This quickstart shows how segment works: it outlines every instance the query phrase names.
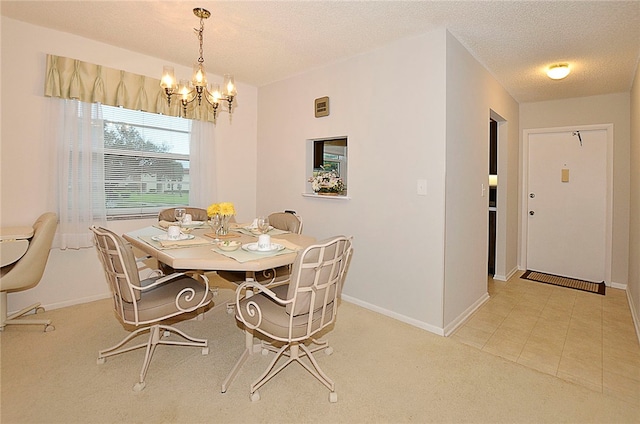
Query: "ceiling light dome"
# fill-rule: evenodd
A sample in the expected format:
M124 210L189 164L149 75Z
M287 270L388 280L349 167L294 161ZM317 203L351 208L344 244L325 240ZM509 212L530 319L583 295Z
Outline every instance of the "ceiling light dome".
M550 66L547 72L548 77L555 80L564 79L570 72L569 64L563 63L561 64L557 64Z

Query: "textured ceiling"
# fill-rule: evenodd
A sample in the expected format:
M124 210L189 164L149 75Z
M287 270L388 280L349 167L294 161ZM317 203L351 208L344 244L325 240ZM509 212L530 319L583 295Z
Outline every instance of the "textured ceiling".
M205 21L204 56L208 71L216 74L233 73L238 81L260 86L376 48L391 41L445 27L464 45L519 102L537 101L629 91L640 54L640 1L374 1L38 1L1 1L2 15L96 40L173 62L191 66L198 57L198 44L193 29L200 24L192 12L193 7L204 7L212 12L212 17ZM569 62L573 71L564 81L551 81L544 73L545 67L556 62Z

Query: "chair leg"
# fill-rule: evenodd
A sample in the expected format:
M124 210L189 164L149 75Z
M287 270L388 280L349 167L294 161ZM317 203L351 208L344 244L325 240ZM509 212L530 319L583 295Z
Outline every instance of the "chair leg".
M280 348L277 352L275 356L267 368L262 374L251 386L251 391L250 391L252 398L254 393L263 385L269 381L273 377L292 362L298 359L293 353L290 354L286 362L280 365L277 369L273 370L276 364L281 357L286 356L284 352L289 351L293 352L294 349L297 350L297 344L293 345L285 345Z
M322 346L311 349L301 343L294 343L282 346L277 352L275 356L267 368L263 373L251 386L250 396L252 401L260 400L257 390L292 362L296 361L330 390L330 394L329 398L330 402L337 402L337 395L335 391L335 384L322 370L313 355L313 352L325 348L327 342L319 342L314 340L313 342ZM285 362L275 369L276 363L283 357L289 357ZM301 360L305 355L308 358L311 365Z
M36 315L40 312L44 312L44 308L40 306L40 303L36 303L25 308L11 315L7 315L7 292L2 292L0 298L0 331L4 330L6 325L43 325L45 333L55 330L55 327L51 323L51 319L16 319L22 316L33 310L34 310Z
M180 330L172 326L156 324L149 327L142 328L134 331L113 347L100 351L97 362L102 365L107 357L134 350L139 348L146 347L145 358L139 376L139 380L133 387L134 392L143 390L146 384L145 379L151 360L157 345L170 345L202 347L202 355L208 355L209 351L207 339L201 339L192 337ZM147 342L134 345L122 348L124 345L142 333L148 331L150 332ZM172 333L176 333L182 337L187 341L165 340L162 337L165 332Z

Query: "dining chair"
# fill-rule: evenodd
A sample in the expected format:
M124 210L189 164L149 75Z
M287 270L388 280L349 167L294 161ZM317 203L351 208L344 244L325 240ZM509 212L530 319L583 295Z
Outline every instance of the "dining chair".
M337 402L337 395L334 382L322 371L313 353L322 349L327 354L332 354L332 349L326 340L316 340L314 336L335 322L339 297L352 251L352 237L337 236L307 247L299 254L293 265L291 279L288 285L281 285L271 289L257 282L248 281L240 285L236 292L236 319L249 330L260 333L273 343L269 345L263 345L263 355L273 351L275 355L265 371L250 387L250 397L253 402L260 399L258 389L291 363L296 361L329 389L329 402ZM282 357L288 358L276 368L277 364Z
M268 217L270 225L277 229L297 234L302 234L303 224L302 218L290 209L283 212L277 212L271 213ZM255 273L254 278L264 285L272 286L286 282L290 279L291 265L274 268ZM218 275L230 282L234 282L238 283L244 281L246 276L244 272L232 271L219 271Z
M109 348L99 351L97 363L102 365L108 357L140 348L147 348L138 381L133 387L133 391L141 391L145 386L146 374L157 345L174 345L200 347L203 355L208 355L208 340L191 337L174 326L163 324L168 319L193 312L200 313L211 303L212 295L207 277L202 274L193 273L201 282L183 272L164 276L158 269L157 274L140 281L137 262L130 244L113 232L104 228L92 226L96 250L104 269L106 278L109 285L116 314L123 325L130 325L137 328L117 344ZM148 340L131 346L129 342L144 332L149 332ZM169 338L173 332L183 339Z
M47 263L51 247L57 226L57 214L48 211L40 216L33 225L34 232L26 252L18 261L0 269L0 330L4 330L6 325L43 325L45 332L53 331L55 328L49 319L17 319L30 311L43 312L44 310L40 303L36 303L8 316L7 311L7 293L24 290L35 287L41 280Z
M206 209L193 207L185 207L186 213L191 215L193 221L201 221L205 222L208 221L208 217ZM169 208L163 210L159 212L158 217L158 221L176 222L176 219L174 213L175 208Z

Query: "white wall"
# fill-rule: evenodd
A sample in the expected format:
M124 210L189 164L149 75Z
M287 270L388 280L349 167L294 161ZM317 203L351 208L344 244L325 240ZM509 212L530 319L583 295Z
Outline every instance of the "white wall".
M499 152L498 223L500 239L497 248L506 270L513 270L516 266L516 256L506 252L515 252L517 248L517 231L506 231L517 222L517 200L518 104L452 35L448 34L447 40L446 165L446 212L444 322L449 329L470 312L469 308L487 296L488 252L488 224L489 122L493 112L501 117L506 128L504 138L500 138Z
M634 82L631 91L631 101L630 110L631 122L630 129L631 127L630 164L630 205L629 214L630 218L629 229L629 270L627 288L636 325L637 334L640 340L640 66L637 66Z
M520 105L520 127L522 131L528 129L574 126L594 124L613 124L614 128L613 177L613 214L612 255L612 284L626 285L628 281L629 261L629 252L630 162L630 97L629 93L613 94L542 102L524 103Z
M68 34L23 23L3 16L1 22L1 58L2 62L1 89L1 115L0 226L31 225L40 214L48 210L56 211L55 201L47 190L47 181L55 177L51 172L52 146L47 129L47 99L43 97L45 58L47 53L69 57L159 79L165 61ZM212 165L218 170L219 198L210 201L231 201L235 203L240 220L255 216L255 205L257 105L257 88L238 82L239 106L234 112L232 126L224 114L219 118L215 136L217 160ZM40 300L45 306L57 307L102 297L109 293L94 249L69 250L62 251L53 249L41 284L33 289L8 295L8 309L12 311ZM153 220L111 221L109 227L120 233L146 225ZM191 68L174 65L177 74L187 77L191 74ZM222 77L211 75L210 79L222 81Z
M510 120L509 143L515 152L504 155L503 171L517 181L517 104L464 49L457 41L443 29L420 36L396 42L374 51L260 88L259 95L258 209L263 212L288 208L297 210L305 220L305 232L322 237L343 233L355 235L355 249L344 292L347 299L442 335L487 294L487 252L488 198L480 197L480 184L488 179L488 129L490 109L494 108ZM349 200L302 198L306 180L305 139L347 135L349 160ZM314 118L313 100L323 96L330 97L330 117ZM427 196L417 196L417 179L427 179ZM515 252L518 238L515 232L504 239ZM445 173L447 214L445 246ZM517 219L516 202L510 218ZM514 269L516 265L514 253L509 259ZM507 167L510 156L515 161ZM445 272L445 250L448 259Z
M294 209L302 216L306 233L322 238L338 234L354 235L354 253L343 294L350 300L436 332L442 327L442 304L444 237L445 47L445 31L438 31L421 36L396 42L379 49L259 89L258 192L258 211ZM307 178L305 159L306 139L347 136L349 161L348 190L350 200L301 197ZM330 97L330 116L314 118L314 98ZM415 189L418 178L427 180L428 196L418 196Z

